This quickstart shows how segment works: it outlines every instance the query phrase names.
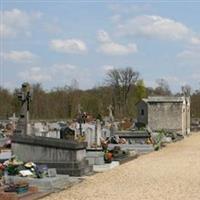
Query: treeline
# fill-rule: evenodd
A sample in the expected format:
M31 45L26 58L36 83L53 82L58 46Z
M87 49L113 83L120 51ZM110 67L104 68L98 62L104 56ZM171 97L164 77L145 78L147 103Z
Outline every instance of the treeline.
M130 68L125 69L114 69L109 71L106 76L105 85L88 90L81 90L72 85L53 89L50 91L45 91L40 83L32 85L33 97L30 108L31 119L72 119L76 117L78 112L78 106L81 107L82 111L86 111L95 117L99 115L105 116L108 115L108 106L112 105L115 117L120 118L126 117L135 118L136 116L136 103L143 98L149 95L153 96L160 95L172 95L167 82L162 79L157 80L157 88L146 88L143 81L140 77L139 73ZM19 113L20 105L16 95L17 90L11 93L6 89L0 87L0 118L4 119L9 117L14 113ZM177 94L172 94L177 96L186 95L191 95L191 116L194 117L200 118L200 89L190 94L192 89L188 86L181 87L181 92Z

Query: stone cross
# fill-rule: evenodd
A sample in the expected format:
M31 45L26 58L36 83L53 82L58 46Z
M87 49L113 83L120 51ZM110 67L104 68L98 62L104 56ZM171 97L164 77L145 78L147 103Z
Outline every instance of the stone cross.
M29 83L23 83L21 89L17 94L17 96L21 104L21 106L19 120L17 125L16 132L20 132L22 134L28 134L28 129L29 117L29 113L31 98L32 98L31 89Z
M79 125L79 132L81 136L82 134L82 125L83 121L82 116L82 108L80 104L78 104L78 120L77 118Z
M9 119L14 127L15 129L16 124L18 120L18 119L15 114L14 112L13 115L13 116L9 118Z

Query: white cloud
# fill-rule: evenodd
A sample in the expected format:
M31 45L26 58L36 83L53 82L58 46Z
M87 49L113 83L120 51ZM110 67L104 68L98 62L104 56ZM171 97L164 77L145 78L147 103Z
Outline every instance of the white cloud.
M126 55L131 53L135 53L137 52L137 48L136 44L134 44L122 45L117 43L111 42L103 44L102 44L99 49L102 52L108 55Z
M86 44L82 41L78 39L69 39L63 40L59 39L55 39L51 41L50 44L51 49L57 51L57 52L66 53L83 53L87 51L87 49Z
M34 67L30 68L30 69L19 73L18 76L25 81L38 82L40 82L51 81L52 79L51 75L47 73L47 72L43 70L39 67Z
M93 86L93 78L95 78L92 73L88 68L84 67L82 67L66 63L58 63L53 65L48 68L38 67L32 67L29 69L22 71L18 74L18 76L21 80L30 82L35 83L43 83L48 82L48 84L51 84L53 79L53 87L58 86L71 85L72 80L77 80L79 84L81 82L80 87L81 89L90 88ZM82 73L79 72L81 71Z
M176 56L181 59L188 60L196 61L200 62L200 48L192 48L185 50L181 52Z
M111 40L109 35L106 31L102 30L99 30L101 31L98 31L97 37L100 42L111 42Z
M113 70L114 68L114 66L112 65L105 65L101 67L103 68L102 69L106 72L110 70Z
M110 37L108 33L102 30L98 32L98 39L101 43L99 48L98 50L103 53L109 55L126 55L132 53L136 53L137 51L137 45L133 43L127 44L128 45L124 45L117 43L113 42Z
M134 18L128 20L124 23L118 25L119 30L120 34L125 35L132 35L141 36L149 38L157 38L165 40L180 40L187 39L187 37L191 34L191 30L188 27L181 23L177 21L168 18L164 18L159 16L147 15L141 15L143 16L138 16Z
M56 80L58 84L63 85L61 86L68 84L66 85L71 85L74 80L75 80L78 82L81 89L92 88L95 80L96 78L91 70L88 69L88 67L72 65L73 64L63 63L56 63L58 64L54 64L50 69L51 77Z
M0 54L2 55L4 59L15 62L21 62L19 63L26 62L33 62L35 58L36 59L38 57L29 51L11 51L9 52Z
M41 18L42 14L43 13L38 12L30 13L25 12L18 9L11 9L13 10L5 11L0 11L1 20L0 25L0 36L3 37L15 37L22 34L22 35L29 36L31 35L30 29L31 29L32 22Z
M66 79L76 78L74 77L76 76L78 77L80 73L80 68L78 66L66 63L57 63L53 65L50 69L50 70L52 74L52 76L55 76L60 75L62 78L62 76L66 77ZM83 68L82 71L84 70Z
M194 45L200 45L200 36L195 36L191 38L191 44Z
M54 64L52 68L52 71L55 72L64 72L62 71L66 72L69 71L67 72L72 71L78 68L77 67L77 66L69 64Z
M187 45L186 49L181 52L177 54L177 58L185 63L195 64L193 65L195 66L196 64L200 64L200 36L197 34L193 33L193 35L189 38L188 39L189 45Z
M4 24L0 23L0 37L8 37L15 36L16 35L15 31L13 31L11 27L7 26Z

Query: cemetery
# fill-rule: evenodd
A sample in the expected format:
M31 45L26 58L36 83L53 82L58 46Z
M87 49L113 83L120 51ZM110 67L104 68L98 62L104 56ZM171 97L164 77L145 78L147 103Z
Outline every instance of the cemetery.
M184 139L182 132L168 130L166 126L165 129L156 129L152 130L149 126L141 121L141 112L139 111L139 118L138 122L132 123L129 128L124 130L119 128L121 122L114 118L111 104L108 108L109 115L103 121L96 119L88 121L86 112L82 110L81 105L78 105L77 119L71 122L33 122L29 119L30 113L30 104L32 100L31 89L29 83L23 83L21 89L17 95L19 101L21 105L21 109L17 119L15 114L7 121L1 124L2 131L0 139L0 194L9 196L9 192L16 192L16 196L12 194L8 199L25 199L29 196L33 199L37 199L76 183L82 182L84 176L90 176L98 172L104 172L136 158L139 156L158 150L170 143ZM142 104L138 104L140 110L143 109ZM186 133L190 129L186 125Z

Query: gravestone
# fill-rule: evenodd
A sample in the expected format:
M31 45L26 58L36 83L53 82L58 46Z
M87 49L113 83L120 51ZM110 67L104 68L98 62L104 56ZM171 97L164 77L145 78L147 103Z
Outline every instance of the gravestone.
M88 144L87 148L97 148L101 146L100 140L101 136L101 124L100 120L96 120L95 124L83 124L83 128L82 126L85 135L86 141Z
M60 138L63 139L72 141L75 140L75 131L72 129L68 127L63 127L62 129L61 127L60 134Z
M19 93L18 92L18 97L21 103L20 117L17 126L16 135L15 133L11 139L12 141L12 153L20 160L24 162L29 162L31 161L39 165L45 165L49 168L55 168L58 174L67 174L73 176L81 176L86 174L91 171L92 167L88 165L88 161L86 159L86 142L79 142L75 141L71 138L73 134L72 131L68 134L65 135L65 130L63 133L63 139L52 138L39 136L29 135L27 129L28 131L29 113L29 106L31 99L31 92L29 83L24 83ZM71 140L66 140L65 136L66 137L70 137Z
M110 122L113 122L114 120L113 111L113 107L114 106L110 105L108 107L109 112L109 116Z
M102 137L105 139L108 137L110 137L111 133L110 135L110 129L105 127L104 127L101 132Z
M101 135L102 131L101 128L101 124L100 120L97 119L95 125L94 129L90 128L91 129L85 129L87 130L86 135L87 143L88 143L86 155L86 159L87 159L90 165L100 165L104 164L104 152L102 151L101 142Z
M21 104L20 114L15 133L20 133L24 135L24 134L28 134L28 130L29 116L29 109L32 96L31 91L31 89L29 83L23 83L21 88L19 92L18 91L17 96Z
M12 137L12 152L16 155L18 159L22 160L24 162L29 162L31 161L39 165L45 165L49 168L55 168L58 174L67 174L73 176L81 176L86 174L91 171L91 167L88 165L88 161L86 159L86 143L60 139L44 137L36 136L22 135L18 134Z
M101 146L100 138L101 140L101 124L100 120L97 119L96 121L95 134L95 142L98 148L99 147Z
M18 120L18 119L15 114L14 112L13 115L13 116L8 119L10 120L12 124L14 129L16 128L16 124Z
M87 144L87 148L92 148L93 145L95 140L94 139L94 131L91 127L87 127L85 130L86 140Z
M56 177L57 176L57 172L55 168L49 168L48 171L48 177Z

